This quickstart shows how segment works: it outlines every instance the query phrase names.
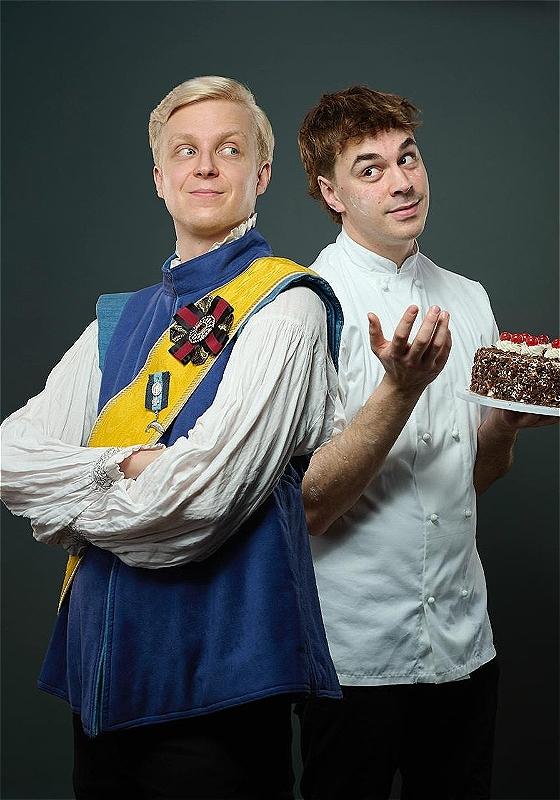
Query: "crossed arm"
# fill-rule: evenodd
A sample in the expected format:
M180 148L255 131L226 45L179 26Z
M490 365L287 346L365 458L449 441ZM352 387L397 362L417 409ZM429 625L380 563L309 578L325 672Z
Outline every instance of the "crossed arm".
M311 290L301 287L287 290L249 320L232 351L213 405L170 447L161 451L149 466L145 462L155 457L146 452L131 458L132 448L112 452L83 446L93 422L99 383L98 367L93 362L97 344L97 328L91 326L52 372L44 391L3 423L3 500L14 513L30 518L37 540L72 547L76 536L114 553L130 566L168 567L207 557L235 532L270 493L291 456L312 451L331 434L336 375L327 352L325 314L322 302ZM97 464L110 455L103 463L107 480L94 481Z

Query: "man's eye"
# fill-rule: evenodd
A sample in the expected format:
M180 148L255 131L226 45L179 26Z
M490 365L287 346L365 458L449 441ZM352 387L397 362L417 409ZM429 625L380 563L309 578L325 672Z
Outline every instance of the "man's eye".
M417 159L417 158L416 154L412 153L407 153L403 155L399 161L399 164L406 165L408 165L414 163Z
M189 146L183 146L178 150L178 154L182 156L190 156L194 155L195 151L193 147Z
M370 166L363 170L362 175L365 177L374 177L378 175L381 171L379 167L374 166Z
M238 148L234 146L230 145L229 145L222 148L221 152L227 155L229 155L234 156L239 155L240 152Z

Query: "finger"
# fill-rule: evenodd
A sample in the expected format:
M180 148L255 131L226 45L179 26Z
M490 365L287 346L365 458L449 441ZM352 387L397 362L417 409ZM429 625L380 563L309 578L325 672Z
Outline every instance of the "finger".
M410 347L410 355L412 359L418 359L422 357L430 343L440 316L441 310L439 306L431 306L422 323L415 338Z
M556 425L560 423L560 418L548 415L540 415L540 420L536 423L536 427L548 426L552 425Z
M447 361L451 350L452 344L452 339L451 334L448 330L446 340L443 345L438 351L435 357L433 364L434 369L441 372Z
M450 315L446 310L442 310L437 321L432 338L429 346L436 349L444 346L448 338Z
M526 413L510 412L513 414L517 414L518 419L516 421L516 427L520 428L537 427L543 427L557 424L560 422L560 418L549 415L538 415Z
M447 351L448 355L451 345L451 335L449 329L449 324L450 316L448 312L442 310L435 326L432 337L423 355L423 359L437 359Z
M407 308L395 329L392 341L393 350L396 355L402 355L407 351L409 338L411 331L419 310L417 306L412 305Z
M368 313L370 345L372 350L374 353L382 347L386 342L382 329L381 323L377 315L372 312Z

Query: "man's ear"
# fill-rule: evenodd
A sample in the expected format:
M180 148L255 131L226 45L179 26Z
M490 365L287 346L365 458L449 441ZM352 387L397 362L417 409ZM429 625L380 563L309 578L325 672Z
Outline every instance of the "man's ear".
M162 177L160 169L156 166L154 166L153 171L153 177L156 189L157 196L163 199L162 184Z
M271 166L270 162L264 162L260 167L258 173L257 180L256 195L258 196L263 194L266 190L270 181L271 177Z
M317 176L318 184L323 197L328 206L336 212L338 213L342 213L346 210L330 180L322 176Z

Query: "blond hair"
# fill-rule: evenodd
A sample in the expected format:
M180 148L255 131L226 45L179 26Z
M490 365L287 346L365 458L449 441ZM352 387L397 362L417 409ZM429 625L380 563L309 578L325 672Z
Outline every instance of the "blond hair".
M153 154L154 164L158 166L160 155L161 135L163 127L174 112L180 107L208 99L224 99L239 103L245 106L251 114L253 120L259 163L272 162L274 146L274 138L271 125L264 111L257 105L253 94L248 88L234 79L217 76L201 76L183 82L168 93L150 114L148 130L150 146Z

